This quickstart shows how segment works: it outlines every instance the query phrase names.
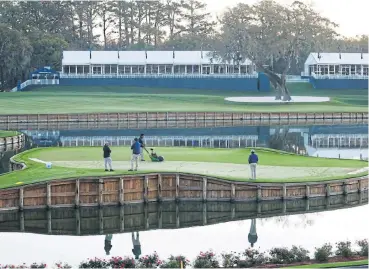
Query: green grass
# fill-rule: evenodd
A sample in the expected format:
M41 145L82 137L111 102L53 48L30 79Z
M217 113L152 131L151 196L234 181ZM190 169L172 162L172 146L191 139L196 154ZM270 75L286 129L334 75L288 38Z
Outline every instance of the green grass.
M24 92L2 93L0 100L1 114L32 114L45 113L49 114L64 113L114 112L124 112L153 111L158 112L179 111L195 111L254 112L366 112L368 105L368 90L317 90L307 83L289 83L289 87L292 95L317 96L324 96L331 97L331 101L326 103L272 104L232 103L224 100L225 97L236 96L258 96L273 95L273 91L269 93L251 92L242 92L230 90L213 90L171 89L104 86L85 87L59 86L46 87Z
M0 138L2 138L14 136L18 135L18 132L16 131L8 131L0 130Z
M344 267L357 266L364 265L368 265L368 261L367 259L365 260L351 261L345 262L329 263L317 264L303 265L299 266L285 267L286 268L329 268Z
M101 147L73 147L69 148L37 148L18 154L14 159L27 165L27 169L8 173L0 176L0 188L10 187L15 185L26 184L55 179L88 176L98 176L107 174L99 169L69 168L55 166L51 169L46 169L43 164L29 160L29 158L37 158L46 161L98 161L102 159L102 151ZM156 152L164 156L167 160L176 161L209 162L213 162L243 164L247 164L247 158L249 153L249 149L210 149L188 148L156 148ZM280 166L309 167L338 167L359 168L367 166L367 162L352 160L327 159L301 156L273 150L263 149L257 149L260 161L259 165ZM349 177L349 174L337 177L320 177L298 178L274 179L258 179L253 182L301 182L343 179ZM114 156L114 161L130 160L130 152L128 148L119 147L117 148L112 148ZM134 172L123 171L118 170L111 173L112 175L123 174L134 174ZM249 179L241 178L229 177L225 179L244 181ZM158 171L143 171L146 173Z

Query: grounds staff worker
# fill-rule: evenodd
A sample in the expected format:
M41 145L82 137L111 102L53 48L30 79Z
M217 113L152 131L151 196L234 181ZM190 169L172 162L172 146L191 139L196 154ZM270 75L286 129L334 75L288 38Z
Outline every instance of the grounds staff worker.
M256 179L256 169L258 161L258 156L256 155L254 150L251 150L251 154L249 156L248 161L250 166L251 174L251 179Z
M138 141L141 145L140 150L141 161L145 161L144 159L143 148L145 147L145 143L144 134L141 134Z

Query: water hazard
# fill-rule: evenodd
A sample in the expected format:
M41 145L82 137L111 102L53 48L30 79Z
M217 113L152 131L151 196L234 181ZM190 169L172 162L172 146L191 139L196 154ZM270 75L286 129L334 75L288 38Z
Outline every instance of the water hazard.
M76 266L82 260L92 257L131 256L133 247L132 232L137 237L138 232L142 254L149 254L156 250L163 259L172 254L182 254L192 259L201 251L212 249L218 253L225 251L241 251L251 246L265 250L278 246L300 245L312 251L315 247L327 242L333 243L342 240L358 240L366 237L369 217L367 213L368 207L367 193L329 198L316 198L309 200L278 202L248 203L165 203L139 204L120 207L40 210L30 210L22 212L0 212L0 263L38 262L53 263L61 260ZM49 128L45 126L19 129L28 135L27 144L2 146L0 173L7 172L9 158L22 150L33 147L58 146L64 147L83 146L100 146L107 140L113 147L130 145L133 138L144 132L149 147L175 146L229 148L258 147L267 147L305 155L334 158L368 159L368 136L366 124L321 125L299 126L291 126L220 126L208 128L203 127L137 128L133 129L121 128L112 128L96 125L91 128L85 126L77 127ZM110 254L106 254L104 242L107 235L112 235ZM257 232L257 238L250 241L249 234L251 230Z

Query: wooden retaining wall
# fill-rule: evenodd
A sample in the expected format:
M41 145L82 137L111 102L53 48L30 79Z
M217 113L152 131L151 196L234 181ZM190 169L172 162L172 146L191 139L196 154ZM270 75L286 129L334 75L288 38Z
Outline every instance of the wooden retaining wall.
M369 119L356 118L320 119L298 118L299 119L285 118L273 119L237 120L190 120L166 121L110 121L108 122L90 121L44 122L10 122L6 123L0 121L0 130L25 130L29 129L36 130L53 130L104 129L155 129L166 128L170 129L181 128L203 128L226 127L253 126L289 125L299 126L314 125L332 125L367 124Z
M226 121L241 120L294 120L298 119L305 120L323 121L329 119L336 119L340 120L347 119L368 119L368 112L342 113L291 113L287 112L275 113L264 113L230 112L132 112L130 113L96 113L74 114L42 114L20 115L0 115L0 122L7 123L34 122L99 122L122 121L197 121L226 120Z
M0 137L0 146L10 145L14 144L18 144L22 143L25 139L25 135L23 134L18 134L20 135L5 137Z
M362 192L368 190L368 176L349 179L313 183L263 184L229 181L207 176L179 173L157 173L153 174L145 174L118 176L94 177L87 177L50 181L46 183L40 183L14 188L0 190L0 210L4 210L65 207L121 205L135 203L165 201L247 201L280 200L300 199L316 197L324 197Z
M0 212L0 232L28 232L45 234L70 235L89 235L121 233L154 229L172 229L215 224L231 221L308 213L347 208L368 204L368 193L352 193L345 196L341 195L294 200L253 202L239 203L217 202L196 202L176 203L172 202L154 203L144 203L129 204L119 207L115 206L103 207L59 208L47 210L42 209L18 211L6 211Z

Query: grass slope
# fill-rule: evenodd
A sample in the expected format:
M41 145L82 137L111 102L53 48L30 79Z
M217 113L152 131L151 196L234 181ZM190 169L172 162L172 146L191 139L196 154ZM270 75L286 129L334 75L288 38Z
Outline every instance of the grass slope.
M284 267L287 268L331 268L348 267L355 266L368 265L368 260L360 260L358 261L339 262L333 263L314 264L313 264L298 266L288 267Z
M16 131L8 131L0 130L0 138L2 138L14 136L18 135L18 132Z
M2 93L0 100L1 114L5 114L72 113L107 112L163 111L189 111L219 111L230 112L234 111L255 112L366 112L368 104L368 90L315 90L309 83L290 83L289 85L292 95L309 96L330 96L332 101L325 103L272 104L266 104L236 103L225 101L224 97L237 96L258 96L273 95L273 91L269 93L251 92L243 92L228 90L224 91L214 90L172 89L103 86L87 87L53 86L36 89L32 91L9 93Z
M40 148L34 149L18 154L14 160L26 163L27 169L6 174L0 176L0 188L10 187L10 186L71 177L94 176L107 175L100 169L65 168L55 166L51 169L46 169L43 164L33 162L28 158L37 158L46 161L75 161L102 160L102 151L101 147L75 147L71 148ZM175 161L221 162L226 163L246 164L249 149L209 149L187 148L157 148L156 151L168 160ZM261 165L286 166L315 167L364 167L368 164L363 161L327 159L299 156L282 152L264 149L257 149ZM281 180L259 179L254 182L297 182L316 181L345 178L347 175L337 178L308 178L286 179ZM112 153L115 160L129 160L130 156L130 151L126 148L112 148ZM132 174L132 172L118 170L110 174ZM227 178L233 180L240 180L245 181L245 178Z

